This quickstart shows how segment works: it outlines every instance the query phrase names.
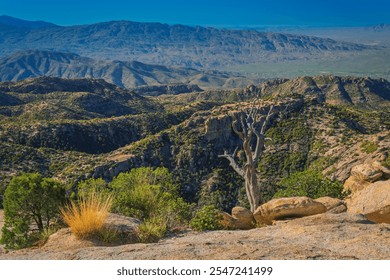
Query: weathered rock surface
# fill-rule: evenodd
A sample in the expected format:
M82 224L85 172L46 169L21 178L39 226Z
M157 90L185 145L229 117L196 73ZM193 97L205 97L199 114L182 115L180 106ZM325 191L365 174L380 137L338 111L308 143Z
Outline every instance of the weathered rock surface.
M382 170L376 166L368 163L358 165L354 166L351 170L351 175L362 181L370 182L374 182L381 178L383 174Z
M221 224L223 229L235 230L237 229L242 230L246 230L254 228L255 226L256 221L254 219L253 215L248 209L241 207L234 207L232 210L232 215L222 211L218 211L221 218L220 223Z
M218 213L221 218L220 223L224 229L231 229L231 230L235 229L235 219L229 214L223 211L218 211Z
M277 222L275 226L270 226L244 231L217 231L200 233L190 232L183 233L171 238L164 239L157 243L151 244L131 244L113 247L79 246L65 247L66 238L58 238L56 244L50 242L41 248L16 251L5 254L0 254L0 259L141 259L260 259L390 259L390 225L384 224L375 224L360 215L353 215L348 213L336 214L327 213L293 220Z
M289 198L282 198L274 199L258 207L254 213L254 217L257 223L262 224L272 224L272 220L279 220L291 218L297 218L307 216L314 215L326 212L326 207L321 203L317 202L310 198L306 197L291 197Z
M327 197L320 197L322 198L315 199L315 201L323 204L326 208L328 213L338 214L346 211L347 209L347 208L343 201L337 198Z
M237 206L232 209L232 217L236 219L235 228L240 229L246 230L254 228L256 222L255 220L252 212L244 207Z
M351 194L355 193L362 190L363 189L369 185L370 185L370 183L366 181L361 180L355 176L351 176L344 182L343 189L346 192L351 192Z
M348 212L353 213L361 214L365 215L368 219L377 223L390 223L390 180L385 181L378 181L366 187L366 188L355 194L349 199L347 200Z
M373 164L371 165L375 168L376 168L380 169L383 174L382 177L382 179L390 179L390 169L385 167L386 166L383 166L380 162L376 161L375 161L371 163Z

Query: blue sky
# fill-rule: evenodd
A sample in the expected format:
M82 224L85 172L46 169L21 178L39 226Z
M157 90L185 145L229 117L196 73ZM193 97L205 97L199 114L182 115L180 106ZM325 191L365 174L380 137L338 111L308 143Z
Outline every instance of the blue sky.
M51 22L61 25L70 25L91 23L114 20L128 20L146 22L161 22L171 24L201 25L225 27L232 26L290 25L326 26L342 26L365 25L384 23L390 23L390 0L254 0L165 0L161 1L153 0L111 0L107 1L97 0L60 0L56 1L50 0L0 0L0 15L4 14L15 17L30 20L42 20Z

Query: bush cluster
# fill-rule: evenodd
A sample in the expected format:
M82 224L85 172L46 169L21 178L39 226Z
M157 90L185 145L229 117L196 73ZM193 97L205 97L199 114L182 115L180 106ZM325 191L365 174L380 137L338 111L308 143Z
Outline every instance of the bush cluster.
M168 231L172 231L180 227L188 222L191 216L190 205L183 200L178 194L178 186L174 184L172 176L167 169L162 167L154 169L149 167L143 167L134 169L126 173L121 173L108 184L103 179L91 179L79 183L78 188L78 198L86 197L92 192L97 191L104 197L113 196L111 211L120 214L137 218L142 221L139 231L139 237L141 242L153 242L164 236Z
M222 229L222 227L220 223L221 217L218 213L218 209L214 206L212 206L208 205L210 206L205 206L200 209L193 218L190 223L191 228L198 231L211 230L217 230Z
M279 184L280 189L275 193L274 198L286 197L303 196L307 196L315 199L316 198L327 196L338 198L344 198L343 187L341 183L335 180L331 180L324 177L320 172L312 170L306 170L301 172L297 172L288 177L281 180Z
M43 178L40 174L34 173L28 173L14 177L11 181L5 192L3 205L5 222L2 231L1 243L5 244L7 248L22 248L30 245L34 242L40 239L41 235L49 232L54 223L60 216L60 209L65 201L65 188L58 182L49 178Z

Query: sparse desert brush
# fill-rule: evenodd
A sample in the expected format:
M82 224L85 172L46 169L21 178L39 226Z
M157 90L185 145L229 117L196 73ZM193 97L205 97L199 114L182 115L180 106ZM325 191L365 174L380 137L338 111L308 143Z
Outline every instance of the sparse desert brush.
M72 232L77 238L84 239L93 236L97 235L104 230L104 225L110 209L112 204L112 196L106 196L100 195L95 192L91 192L87 197L80 199L78 203L73 202L69 205L61 210L63 218L66 223L70 228Z

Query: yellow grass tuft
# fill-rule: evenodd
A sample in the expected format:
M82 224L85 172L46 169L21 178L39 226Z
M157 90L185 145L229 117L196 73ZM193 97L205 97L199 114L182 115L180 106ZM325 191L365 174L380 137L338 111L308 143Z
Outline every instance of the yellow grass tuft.
M71 202L71 204L61 210L63 218L66 223L70 228L72 232L77 238L84 239L95 235L100 233L104 228L104 224L107 217L112 204L112 196L104 197L93 192L86 197L80 200L79 203Z

